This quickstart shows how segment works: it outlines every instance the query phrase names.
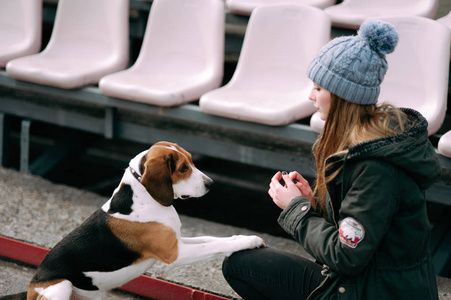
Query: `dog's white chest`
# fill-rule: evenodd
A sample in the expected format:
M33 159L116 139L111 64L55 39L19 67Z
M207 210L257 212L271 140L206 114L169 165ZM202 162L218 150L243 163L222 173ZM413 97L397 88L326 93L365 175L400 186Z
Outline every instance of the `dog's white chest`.
M150 268L151 268L156 261L155 259L149 259L142 262L128 266L118 270L110 272L100 272L94 271L88 272L84 272L84 275L92 279L93 285L97 286L101 290L107 290L115 288L122 285L146 272Z

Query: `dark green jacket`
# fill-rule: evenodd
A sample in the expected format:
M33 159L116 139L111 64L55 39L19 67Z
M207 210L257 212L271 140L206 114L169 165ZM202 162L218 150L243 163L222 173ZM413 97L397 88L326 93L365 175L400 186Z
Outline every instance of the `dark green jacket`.
M429 250L430 228L426 208L424 190L432 185L440 173L440 165L427 135L427 122L418 112L404 108L411 125L403 133L362 143L350 148L346 154L332 156L328 162L333 162L344 167L340 174L328 185L327 220L313 210L308 200L304 197L298 197L292 200L280 215L279 224L290 234L319 262L328 266L332 272L327 277L327 281L309 297L315 299L410 299L438 299L435 275Z

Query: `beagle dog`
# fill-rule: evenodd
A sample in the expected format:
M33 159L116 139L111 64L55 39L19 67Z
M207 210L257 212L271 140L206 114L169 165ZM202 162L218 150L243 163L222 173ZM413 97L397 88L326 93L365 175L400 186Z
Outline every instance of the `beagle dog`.
M182 265L208 259L216 255L228 256L237 251L264 246L264 241L258 236L236 236L223 238L213 237L199 237L189 238L181 237L181 223L178 215L172 204L175 199L182 198L201 197L207 193L213 181L194 166L191 154L176 144L165 142L160 142L155 144L148 150L142 152L132 159L112 197L83 223L59 242L48 254L38 268L28 288L27 299L61 300L66 299L101 299L104 291L118 287L141 275L158 260L170 265Z

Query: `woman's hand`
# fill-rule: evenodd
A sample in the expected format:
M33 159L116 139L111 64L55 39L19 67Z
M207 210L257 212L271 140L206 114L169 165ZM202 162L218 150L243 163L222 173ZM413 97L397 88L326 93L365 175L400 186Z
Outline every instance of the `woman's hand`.
M298 196L302 195L309 199L315 209L316 204L314 200L313 194L308 182L297 172L292 172L289 174L285 172L277 172L271 180L270 184L270 188L268 193L271 197L276 205L282 209L284 209L292 199ZM280 181L282 178L286 184L283 187Z
M276 205L282 209L284 209L292 199L298 196L302 195L300 191L293 182L290 177L288 173L284 172L277 172L271 180L270 184L270 188L268 192L271 197ZM284 187L280 182L282 178L285 182Z
M295 172L290 172L289 176L292 181L296 183L296 187L300 190L301 194L309 200L312 205L313 208L316 209L316 202L311 188L307 180L301 175L297 172L293 171Z

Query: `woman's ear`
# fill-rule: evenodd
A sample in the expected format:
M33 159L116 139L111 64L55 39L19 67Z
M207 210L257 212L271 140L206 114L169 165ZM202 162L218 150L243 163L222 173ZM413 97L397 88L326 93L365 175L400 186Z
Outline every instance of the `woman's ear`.
M174 164L172 156L171 154L170 157L166 157L160 156L153 158L149 159L144 165L145 165L144 171L141 182L151 196L159 203L164 206L169 206L173 204L174 198L174 194L172 184L172 180L171 176L173 171L171 168Z

